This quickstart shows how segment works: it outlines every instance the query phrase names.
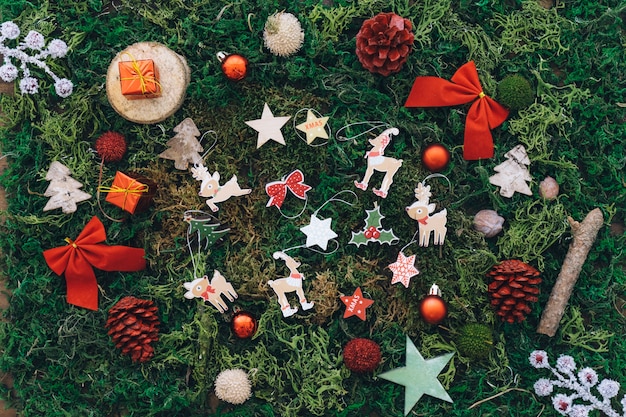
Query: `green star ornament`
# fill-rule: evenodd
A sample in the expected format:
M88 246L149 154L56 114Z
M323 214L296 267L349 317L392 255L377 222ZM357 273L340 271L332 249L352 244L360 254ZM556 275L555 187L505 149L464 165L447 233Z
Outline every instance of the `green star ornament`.
M407 335L406 342L406 366L397 368L380 374L379 377L395 383L401 385L405 386L405 393L404 416L408 415L411 410L424 394L450 402L453 402L445 389L438 380L438 375L451 359L455 352L451 352L431 359L425 360L415 346L411 340Z

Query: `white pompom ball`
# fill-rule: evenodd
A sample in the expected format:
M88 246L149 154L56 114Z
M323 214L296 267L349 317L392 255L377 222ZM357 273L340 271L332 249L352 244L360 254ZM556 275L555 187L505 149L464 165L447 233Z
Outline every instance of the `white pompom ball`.
M55 88L56 94L62 98L65 98L72 94L73 90L73 84L70 80L63 78L64 79L59 79L55 84Z
M215 394L220 400L234 404L241 404L251 397L251 385L247 373L240 369L234 369L230 370L224 370L218 375L215 381Z
M290 13L281 12L270 16L267 20L264 29L263 36L265 45L273 54L285 57L296 53L302 46L304 39L304 34L300 23L296 17Z
M21 80L19 84L20 90L23 94L36 94L38 91L39 86L38 81L36 78L32 77L28 76L30 77L25 77Z
M7 82L11 82L15 80L17 78L18 74L18 68L13 65L9 63L0 66L0 77L3 81Z
M44 47L45 43L44 37L41 33L31 30L24 39L26 46L34 50L40 50Z
M62 58L67 54L68 50L67 44L63 41L59 39L53 39L48 45L48 50L51 57L56 58Z
M0 32L2 36L7 38L10 39L16 39L20 34L20 30L18 26L14 23L11 21L5 21L0 27Z

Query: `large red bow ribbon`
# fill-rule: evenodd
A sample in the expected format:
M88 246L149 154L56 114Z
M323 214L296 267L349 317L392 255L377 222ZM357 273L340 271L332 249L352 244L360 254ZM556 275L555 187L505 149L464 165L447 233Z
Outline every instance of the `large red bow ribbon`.
M438 77L428 76L416 77L410 93L405 103L405 107L437 107L458 105L473 102L467 114L464 137L464 146L463 157L467 160L474 160L493 157L494 153L493 139L490 131L504 122L508 116L509 110L489 97L482 90L474 62L470 61L459 68L449 81Z
M93 310L98 310L98 287L93 267L106 271L138 271L146 268L146 263L144 257L146 252L142 249L123 246L110 246L100 243L106 240L106 234L103 224L97 217L93 217L74 241L66 237L68 245L47 250L42 253L49 267L59 276L65 273L67 289L67 303Z
M277 181L266 184L265 189L270 198L266 206L268 207L272 206L276 206L280 209L286 196L286 191L288 189L299 198L304 200L306 197L306 192L312 188L308 185L303 183L304 179L303 173L297 168L284 179L280 181Z

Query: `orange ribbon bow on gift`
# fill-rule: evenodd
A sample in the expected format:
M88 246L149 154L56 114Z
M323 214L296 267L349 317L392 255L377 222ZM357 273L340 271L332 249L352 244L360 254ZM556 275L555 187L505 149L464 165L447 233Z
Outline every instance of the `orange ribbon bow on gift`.
M100 243L106 240L106 234L103 224L97 217L93 217L74 241L66 237L68 245L47 250L42 253L49 267L59 276L65 273L67 289L67 303L93 310L98 310L98 287L93 267L106 271L122 271L127 272L145 269L146 263L144 257L146 252L142 249L123 246L109 246Z
M489 97L482 90L474 62L470 61L459 68L449 81L438 77L428 76L416 77L410 93L405 103L405 107L437 107L458 105L473 102L467 114L464 137L464 146L463 157L467 160L474 160L493 157L494 153L493 139L491 133L492 129L502 124L508 116L509 110Z

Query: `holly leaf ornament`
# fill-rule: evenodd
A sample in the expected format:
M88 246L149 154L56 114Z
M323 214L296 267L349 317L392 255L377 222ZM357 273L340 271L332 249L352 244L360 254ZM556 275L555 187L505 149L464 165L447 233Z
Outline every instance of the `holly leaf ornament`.
M349 243L357 246L366 245L371 242L390 245L398 242L400 240L394 234L392 229L382 229L382 220L386 217L380 212L380 208L376 202L372 210L366 210L367 215L365 221L365 227L359 233L352 232L352 237Z

